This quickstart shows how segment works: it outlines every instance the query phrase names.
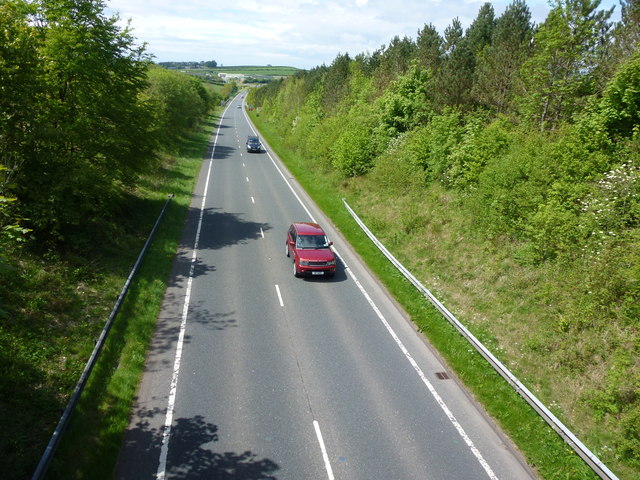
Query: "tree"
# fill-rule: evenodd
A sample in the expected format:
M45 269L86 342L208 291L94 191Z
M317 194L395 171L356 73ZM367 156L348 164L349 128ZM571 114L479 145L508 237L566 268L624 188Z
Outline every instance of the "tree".
M445 29L444 36L444 58L436 79L436 85L435 89L440 109L447 107L469 107L470 93L473 82L473 74L475 62L474 55L469 43L465 41L462 26L458 18L455 18L450 26Z
M604 130L611 139L618 140L624 138L638 137L640 133L640 52L636 51L627 62L623 64L604 91L595 112L596 118L601 119L603 128L597 130Z
M423 29L418 31L418 36L416 42L416 58L419 65L434 72L438 70L442 61L444 40L433 25L429 24L430 25L425 25Z
M606 49L601 56L597 72L597 79L599 90L603 90L609 81L615 74L616 70L636 52L640 46L640 0L620 0L621 10L621 19L616 24L612 32L612 41L608 44Z
M334 113L340 100L348 93L350 66L351 59L348 54L338 54L326 72L323 82L324 86L322 94L322 105L326 113Z
M627 58L637 51L640 44L640 0L620 0L621 6L621 20L616 27L614 32L615 46L619 52L619 56L623 58Z
M0 5L0 113L0 186L0 195L14 183L15 176L21 169L25 159L33 150L33 142L36 131L35 119L38 107L37 98L42 94L38 76L39 66L37 52L38 38L37 31L29 25L30 6L22 2L6 1Z
M432 112L430 93L430 77L429 72L414 64L406 74L398 77L385 91L378 101L380 112L380 125L387 136L394 137L417 126L426 124Z
M496 24L495 16L493 6L489 3L485 3L481 7L477 16L465 33L465 38L468 43L469 47L473 52L476 57L482 52L484 48L490 45L492 41L493 32Z
M380 60L379 56L375 54L365 53L360 53L354 57L354 61L361 71L368 77L372 77L375 71L379 64Z
M520 70L529 53L529 48L533 35L533 27L529 9L523 0L514 0L497 20L493 31L491 43L481 54L477 65L476 82L474 86L473 95L478 104L488 107L499 113L514 112L513 98L517 94L520 83Z
M375 152L371 139L371 129L367 122L359 119L350 122L342 130L332 148L332 162L335 168L341 172L344 176L349 177L361 175L368 171L372 166Z
M153 118L147 105L139 101L139 95L146 87L147 58L142 47L136 46L129 30L117 26L118 18L103 16L104 2L97 0L41 0L36 2L15 2L31 10L31 15L22 17L22 29L38 39L28 45L31 53L18 58L31 71L36 71L34 82L25 87L32 98L30 128L33 132L29 144L16 149L16 153L23 156L23 163L15 174L13 192L17 198L23 216L29 218L35 231L54 240L64 240L74 236L80 242L81 233L91 229L102 230L109 212L114 212L123 186L134 186L139 175L153 164L155 143L152 133ZM29 55L38 60L35 66L28 63ZM11 112L19 115L14 105Z
M380 61L375 75L379 88L384 88L399 75L405 73L410 66L416 51L416 45L410 38L405 36L401 39L399 36L395 36L391 41L388 46L382 46L379 51Z
M211 106L211 99L199 80L191 76L157 67L150 67L148 74L149 86L145 93L148 97L150 103L154 108L156 120L155 126L162 141L162 147L170 150L178 140L196 125L198 121L208 110Z
M577 110L587 96L593 92L593 73L602 48L608 42L610 26L608 21L613 10L603 11L597 10L601 0L554 0L553 7L544 23L540 27L534 38L534 52L532 57L524 63L522 73L525 89L525 93L521 100L523 115L542 129L556 127L560 121L570 118Z

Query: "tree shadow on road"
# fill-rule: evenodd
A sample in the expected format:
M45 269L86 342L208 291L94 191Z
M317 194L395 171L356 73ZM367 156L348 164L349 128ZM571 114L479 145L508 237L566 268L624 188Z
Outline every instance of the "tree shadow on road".
M252 451L216 453L210 449L219 439L218 426L205 421L204 417L198 415L192 418L179 418L175 420L171 430L166 472L168 478L175 479L240 480L276 480L275 474L280 467L272 460L258 457ZM155 478L158 466L163 429L152 427L150 423L161 424L156 416L160 415L163 421L165 413L164 409L142 410L136 413L141 420L127 432L116 474L118 480Z
M236 244L244 244L251 240L256 240L262 237L261 230L264 232L273 228L267 223L256 222L243 220L241 213L234 213L221 211L216 208L208 208L204 210L202 225L202 232L207 232L200 237L199 249L217 249Z
M188 479L252 480L257 479L276 479L271 474L278 470L278 464L268 459L259 459L255 454L248 450L241 453L231 452L216 453L206 448L218 440L218 430L216 426L205 422L201 416L197 416L191 419L178 419L172 430L168 462L171 466L168 472L172 477Z
M174 348L180 332L180 319L182 318L185 299L184 295L189 277L194 278L216 271L216 267L202 261L197 254L193 259L193 243L187 246L183 238L183 243L176 256L165 294L162 311L160 315L156 333L153 339L153 352L161 354ZM243 244L262 238L262 233L271 229L270 224L243 220L241 214L222 212L214 208L204 209L198 252L213 249L219 249L238 244ZM203 305L194 304L190 306L188 314L190 322L198 322L214 330L221 330L236 326L235 312L211 312L205 309ZM197 227L197 216L191 213L188 227L195 237ZM187 344L190 340L188 335L183 339ZM159 365L163 365L169 360L165 359Z
M213 249L218 249L237 244L245 244L251 240L256 240L262 237L262 232L266 232L272 228L268 223L242 220L242 214L236 213L223 212L216 208L208 208L203 211L201 233L198 245L198 250ZM170 287L183 285L190 273L190 269L193 263L193 278L215 271L215 266L205 264L197 258L192 259L192 249L195 243L195 234L200 219L196 209L192 209L188 218L186 228L190 233L187 238L183 238L180 248L177 254L172 274L168 286Z

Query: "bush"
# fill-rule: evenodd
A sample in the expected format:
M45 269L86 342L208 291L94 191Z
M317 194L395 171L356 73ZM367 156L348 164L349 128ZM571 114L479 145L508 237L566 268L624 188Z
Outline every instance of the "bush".
M428 93L429 91L430 75L415 65L405 75L401 75L394 81L389 86L378 100L377 104L380 120L380 126L387 135L392 137L416 127L427 123L432 114L431 100Z
M500 156L507 150L511 142L511 135L507 121L502 118L487 124L482 115L473 115L465 117L465 122L459 143L452 147L449 161L450 165L447 175L447 179L451 184L464 189L473 187L477 184L479 176L487 165L492 159Z
M305 152L314 162L322 167L326 171L333 170L333 150L337 139L341 131L342 119L339 117L331 117L321 122L314 128L310 132L306 140Z
M636 52L630 59L616 74L605 91L599 109L605 120L605 124L611 138L631 137L640 127L640 52Z
M372 167L375 153L372 129L364 123L349 123L343 129L331 151L332 162L334 167L347 177L357 176L365 173Z

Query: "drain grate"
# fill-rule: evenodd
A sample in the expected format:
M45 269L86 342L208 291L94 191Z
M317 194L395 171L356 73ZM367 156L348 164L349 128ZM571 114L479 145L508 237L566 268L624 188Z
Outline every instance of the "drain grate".
M446 372L436 372L436 376L438 379L445 380L450 378Z

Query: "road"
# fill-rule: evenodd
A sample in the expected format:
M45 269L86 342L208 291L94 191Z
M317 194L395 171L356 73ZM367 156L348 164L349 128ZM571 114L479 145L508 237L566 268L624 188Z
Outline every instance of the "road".
M253 132L238 96L225 111L203 166L136 402L133 415L120 455L116 473L118 479L313 479L366 480L519 479L534 478L524 462L448 371L341 237L270 151L248 154L243 144ZM334 279L293 277L291 260L285 256L285 232L292 221L316 221L324 227L340 259Z

